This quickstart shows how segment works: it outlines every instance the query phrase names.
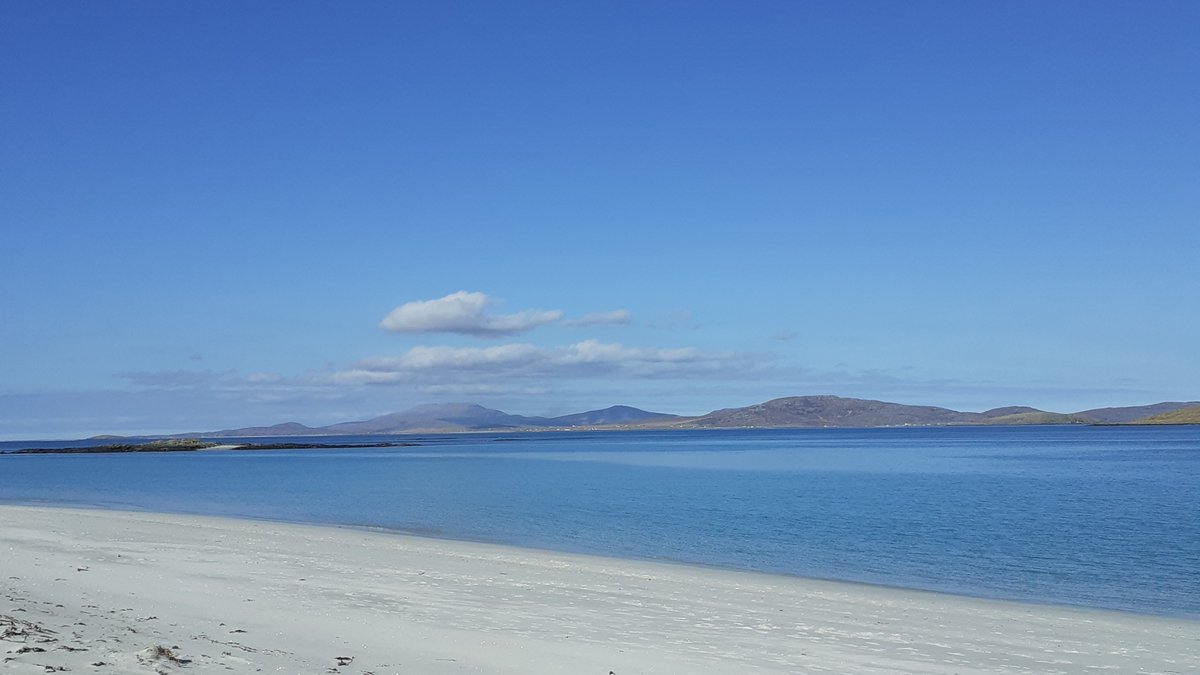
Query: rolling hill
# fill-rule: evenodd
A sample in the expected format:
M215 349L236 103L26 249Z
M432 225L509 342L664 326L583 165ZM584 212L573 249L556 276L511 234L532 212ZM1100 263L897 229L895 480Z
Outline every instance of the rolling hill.
M1076 414L1101 423L1115 424L1130 423L1150 416L1171 412L1182 409L1200 406L1200 401L1192 401L1190 402L1163 402L1150 405L1123 407L1102 408L1082 411Z
M292 422L270 426L257 426L186 435L209 437L302 436L394 434L420 432L444 432L587 427L635 424L656 420L669 420L677 417L669 414L651 412L628 406L619 406L550 418L514 415L470 403L425 404L406 410L365 420L340 423L319 427L312 427Z
M979 413L964 413L944 408L928 406L913 406L888 402L831 396L800 396L781 398L745 407L718 410L700 417L681 422L677 426L689 428L754 427L871 427L917 425L939 425L976 423L984 419Z
M652 420L661 420L678 419L677 415L662 413L651 412L627 406L619 405L603 409L550 418L551 422L558 426L572 427L577 426L598 426L617 425L646 422Z
M1144 424L1148 425L1159 424L1200 424L1200 406L1195 406L1184 408L1149 416L1133 421L1132 424Z
M341 434L391 434L418 431L462 431L486 429L509 429L552 426L547 419L514 415L468 403L449 403L424 405L400 412L385 415L364 421L341 423L320 428L322 433Z

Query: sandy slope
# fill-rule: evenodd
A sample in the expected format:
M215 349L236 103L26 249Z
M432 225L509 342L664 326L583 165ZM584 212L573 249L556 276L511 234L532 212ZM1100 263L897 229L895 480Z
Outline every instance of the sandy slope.
M661 564L625 561L359 531L187 516L0 506L0 672L45 673L61 667L75 673L234 672L391 674L487 673L632 675L640 673L1200 673L1200 622L978 600L943 595Z

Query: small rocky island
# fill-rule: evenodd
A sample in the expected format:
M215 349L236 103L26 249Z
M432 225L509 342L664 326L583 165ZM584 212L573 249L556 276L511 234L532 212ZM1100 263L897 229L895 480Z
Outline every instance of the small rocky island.
M404 442L356 443L318 443L296 442L268 443L220 443L193 438L151 440L143 443L123 443L78 447L36 448L24 448L11 451L6 454L81 454L186 452L216 448L220 448L233 451L246 450L276 450L311 449L402 447L418 446L420 443Z

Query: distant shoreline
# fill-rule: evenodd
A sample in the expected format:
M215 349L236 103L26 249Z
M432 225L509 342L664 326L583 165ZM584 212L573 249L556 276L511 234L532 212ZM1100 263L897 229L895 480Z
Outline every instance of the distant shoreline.
M767 426L756 425L711 427L666 426L662 427L612 426L550 428L546 427L516 428L488 428L464 430L422 430L348 434L316 433L314 437L375 437L383 438L405 436L474 436L486 434L603 433L644 432L799 431L834 431L966 429L1119 427L1134 429L1161 428L1196 428L1200 423L1093 422L1089 423L1006 424L962 423L930 424L908 424L881 426ZM250 442L223 443L224 437L199 435L182 439L175 436L118 437L133 442L73 447L29 447L6 450L0 449L0 455L93 454L160 453L212 450L247 451L268 450L345 449L392 447L421 447L424 443L405 441L362 441L325 443L302 441ZM0 441L0 443L72 442L72 438L53 441ZM299 436L278 435L260 437L270 439L287 439Z
M73 454L110 454L190 452L204 450L229 450L233 451L319 449L375 448L384 447L414 447L422 444L410 442L353 443L316 443L294 442L270 443L244 443L228 444L190 439L173 439L165 441L153 440L146 443L136 444L113 444L94 446L43 448L34 447L17 449L0 453L16 455Z

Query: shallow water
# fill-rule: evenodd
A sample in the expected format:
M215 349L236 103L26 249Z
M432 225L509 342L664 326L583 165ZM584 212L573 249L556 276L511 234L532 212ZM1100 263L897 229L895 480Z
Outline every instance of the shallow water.
M153 454L0 456L0 502L47 503L236 516L387 528L433 535L633 558L652 558L994 597L1200 617L1200 427L980 427L852 430L734 430L586 433L478 434L408 437L357 437L360 441L416 440L420 447L286 451L216 451ZM5 442L0 450L37 444Z

